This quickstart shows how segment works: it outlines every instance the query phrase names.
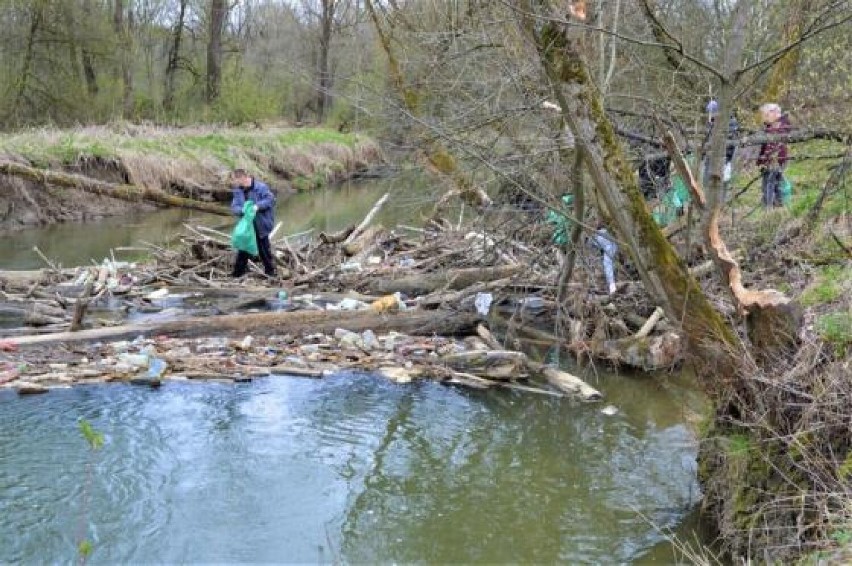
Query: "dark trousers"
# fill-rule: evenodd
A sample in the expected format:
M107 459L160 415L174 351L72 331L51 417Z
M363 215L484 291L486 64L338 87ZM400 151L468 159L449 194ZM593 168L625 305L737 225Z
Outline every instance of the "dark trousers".
M776 169L767 169L762 174L762 202L764 207L778 207L782 206L781 188L782 172Z
M258 247L259 257L263 265L265 274L270 277L276 276L275 259L272 253L271 247L268 235L261 237L256 234L256 239ZM240 277L247 272L249 259L258 259L245 252L240 250L237 254L232 276L235 277Z

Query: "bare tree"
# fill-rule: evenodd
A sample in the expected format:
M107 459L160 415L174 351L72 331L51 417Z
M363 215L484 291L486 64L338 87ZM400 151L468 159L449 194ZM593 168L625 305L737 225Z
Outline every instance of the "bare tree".
M222 43L222 38L227 17L228 9L225 0L211 0L210 5L209 37L207 49L206 99L208 104L215 102L219 96L221 89L223 48Z
M181 45L183 36L188 0L180 0L179 5L179 12L173 27L171 40L169 48L167 64L165 72L163 103L163 108L167 111L172 111L174 108L174 103L176 82L176 76L178 71L181 51Z

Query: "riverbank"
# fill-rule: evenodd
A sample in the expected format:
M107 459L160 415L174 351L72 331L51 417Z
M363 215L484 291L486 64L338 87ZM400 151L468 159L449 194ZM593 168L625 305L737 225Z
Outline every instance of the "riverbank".
M155 209L143 192L168 195L202 203L226 202L229 197L227 174L235 166L245 167L280 192L311 189L340 181L382 162L382 154L376 143L364 136L320 128L291 128L273 125L250 128L220 128L209 126L169 128L123 124L67 130L38 129L0 136L0 164L7 163L12 170L0 176L0 231L72 220L81 220ZM96 186L98 194L81 188L86 185Z

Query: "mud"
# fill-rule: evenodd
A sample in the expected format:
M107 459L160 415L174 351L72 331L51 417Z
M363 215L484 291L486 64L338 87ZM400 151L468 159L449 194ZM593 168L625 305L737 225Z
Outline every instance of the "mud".
M0 176L0 231L12 231L34 226L51 224L61 222L91 220L134 212L155 210L154 206L146 203L125 201L78 191L45 186L8 176Z

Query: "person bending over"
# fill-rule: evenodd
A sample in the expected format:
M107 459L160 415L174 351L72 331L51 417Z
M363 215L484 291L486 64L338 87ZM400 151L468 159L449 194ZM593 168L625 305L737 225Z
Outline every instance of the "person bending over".
M233 188L231 211L238 216L242 216L245 203L249 201L254 202L255 210L254 227L260 261L262 262L265 274L269 277L276 277L275 259L272 253L269 237L274 225L275 196L267 185L251 176L245 169L237 169L232 172ZM250 253L240 250L237 254L232 275L236 278L243 276L247 272Z

